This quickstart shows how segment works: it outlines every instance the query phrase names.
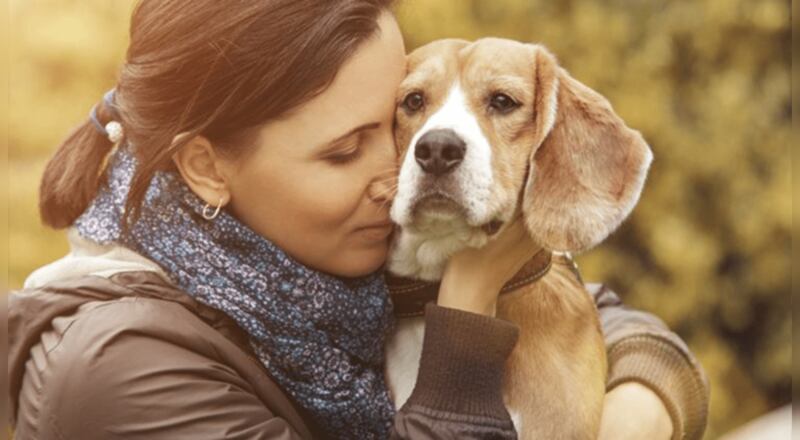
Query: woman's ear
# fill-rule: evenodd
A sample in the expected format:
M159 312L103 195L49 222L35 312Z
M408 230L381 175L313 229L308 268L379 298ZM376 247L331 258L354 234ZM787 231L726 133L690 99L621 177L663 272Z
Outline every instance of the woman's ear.
M559 67L553 55L542 46L534 45L534 125L535 135L530 158L528 179L523 192L522 210L530 233L534 239L548 249L560 251L579 252L595 246L616 229L632 210L639 198L653 155L640 133L627 127L605 98L571 77L563 68Z
M173 155L172 159L185 182L194 193L211 206L225 205L231 200L225 171L226 167L208 139L202 136L195 136ZM175 142L179 141L181 135L177 135Z

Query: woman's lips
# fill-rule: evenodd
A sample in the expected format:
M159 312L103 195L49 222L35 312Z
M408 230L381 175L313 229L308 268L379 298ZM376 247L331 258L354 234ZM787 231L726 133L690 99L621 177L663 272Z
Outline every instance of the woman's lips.
M380 240L385 240L394 231L394 225L390 222L385 223L378 223L362 227L356 229L355 233L368 239L377 241Z

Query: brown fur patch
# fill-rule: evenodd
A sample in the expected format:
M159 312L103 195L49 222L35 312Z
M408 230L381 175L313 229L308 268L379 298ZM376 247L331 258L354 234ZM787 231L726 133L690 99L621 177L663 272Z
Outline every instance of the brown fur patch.
M536 83L540 85L535 113L536 139L541 141L532 147L531 172L525 190L523 205L527 224L533 237L548 248L575 252L585 250L599 243L629 215L641 192L652 157L650 149L638 132L627 127L605 98L573 78L562 68L558 67L553 56L542 47L536 46L534 50ZM549 131L544 120L546 115L555 111L555 123ZM546 99L547 93L557 93L556 101Z
M506 404L520 413L523 430L520 434L521 439L594 439L599 425L605 391L606 365L604 344L595 306L590 296L578 282L567 266L556 257L549 273L539 281L516 292L499 298L497 317L518 323L520 330L518 344L507 361L504 385Z

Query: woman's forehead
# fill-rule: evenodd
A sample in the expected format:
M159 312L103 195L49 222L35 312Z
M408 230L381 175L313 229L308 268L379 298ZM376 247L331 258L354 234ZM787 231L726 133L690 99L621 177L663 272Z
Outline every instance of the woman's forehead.
M394 112L396 91L405 74L405 55L402 37L393 16L387 13L379 20L380 30L371 38L365 41L343 65L328 88L312 99L265 127L273 137L278 136L304 137L307 141L302 144L309 148L327 139L332 140L356 127L373 122L383 122L391 119Z

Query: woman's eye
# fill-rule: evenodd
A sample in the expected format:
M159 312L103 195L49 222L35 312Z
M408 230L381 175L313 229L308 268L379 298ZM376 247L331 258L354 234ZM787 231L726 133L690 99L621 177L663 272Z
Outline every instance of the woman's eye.
M402 106L407 112L412 113L416 112L422 108L425 104L423 95L419 92L412 92L405 97L403 101Z
M514 99L507 95L502 93L497 93L491 96L490 103L490 108L502 114L506 114L520 106Z
M348 163L353 161L357 159L361 154L361 148L359 147L347 153L342 154L338 154L333 156L328 157L328 160L333 163L339 165Z

